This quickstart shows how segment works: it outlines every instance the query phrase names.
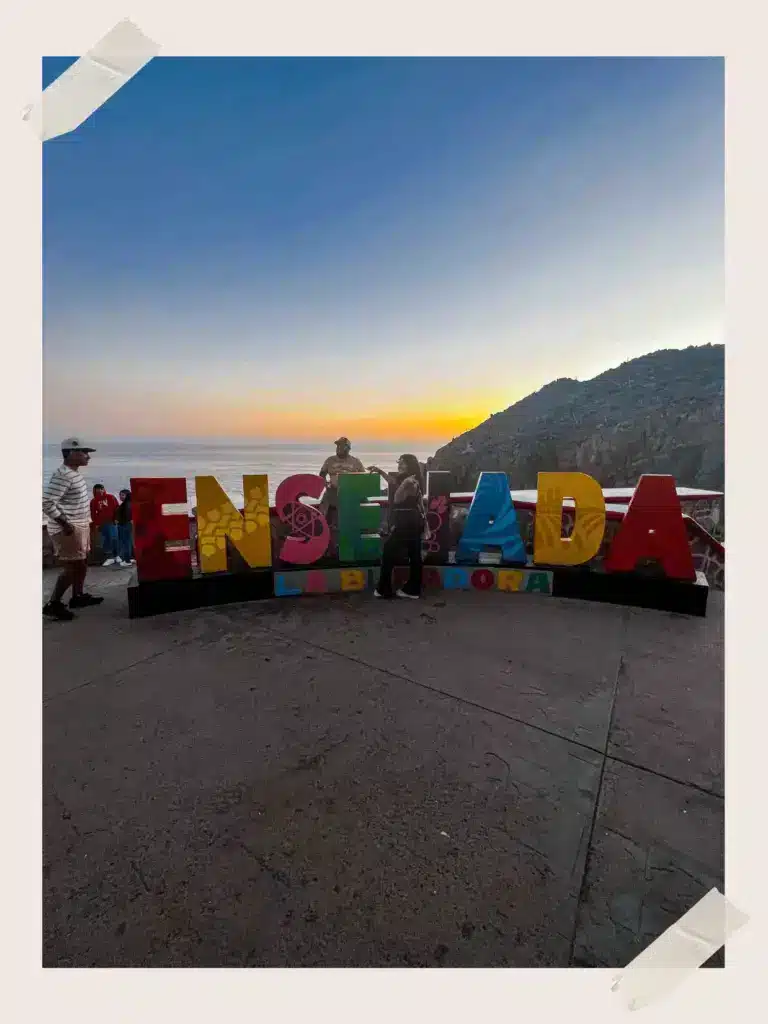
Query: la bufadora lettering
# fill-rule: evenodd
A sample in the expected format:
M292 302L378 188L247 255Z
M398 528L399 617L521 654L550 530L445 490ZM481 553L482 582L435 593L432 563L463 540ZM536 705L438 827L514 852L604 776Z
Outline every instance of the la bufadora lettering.
M488 567L428 566L423 569L422 586L428 590L497 590L510 593L527 593L552 594L552 573L540 570L502 569ZM370 567L322 569L293 572L274 572L274 592L276 597L289 597L310 594L363 591L374 588L378 570ZM400 585L406 581L408 570L396 569L394 575L396 585Z
M302 498L320 498L326 485L320 476L302 473L283 480L276 491L275 511L288 535L272 541L268 477L262 473L243 477L244 508L236 508L213 476L196 477L198 570L204 575L254 570L274 572L276 592L280 595L362 589L372 586L372 575L363 565L377 562L381 552L381 499L370 473L351 473L340 476L338 492L338 567L307 569L327 556L331 538L330 527L320 508L302 503ZM427 478L427 508L440 511L432 525L431 567L425 569L427 587L545 592L546 569L586 565L601 551L607 512L602 488L593 477L576 471L539 473L532 563L528 560L506 474L494 472L481 473L455 554L455 565L449 565L450 528L450 473L430 472ZM644 475L639 481L620 526L601 562L605 573L631 573L641 564L652 562L671 580L696 581L696 574L674 478L667 475ZM164 506L188 502L185 478L133 478L135 550L139 582L182 579L193 576L189 515L164 513ZM500 569L479 565L484 552L497 552ZM563 536L563 511L573 514L571 535ZM521 577L504 573L507 567L524 571Z

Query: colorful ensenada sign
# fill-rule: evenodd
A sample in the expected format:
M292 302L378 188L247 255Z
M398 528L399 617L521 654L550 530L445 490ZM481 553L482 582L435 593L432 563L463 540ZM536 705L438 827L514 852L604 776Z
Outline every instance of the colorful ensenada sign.
M518 594L577 596L662 607L671 600L675 609L703 614L707 590L696 573L675 481L668 475L645 475L640 479L618 529L605 551L606 503L600 484L580 471L539 473L532 538L526 544L505 473L481 473L460 537L453 536L451 474L431 471L427 476L428 537L424 543L424 589L491 591ZM273 511L269 506L269 480L263 473L243 477L244 508L236 508L213 476L196 477L196 523L186 514L165 514L164 506L187 503L187 486L184 478L144 478L131 480L137 579L128 600L132 616L231 600L373 590L381 553L382 499L378 474L354 473L340 476L338 491L338 527L333 531L321 508L301 500L321 498L325 485L320 475L298 474L280 482ZM685 587L696 589L695 609L683 607ZM633 585L642 599L633 599L626 587Z

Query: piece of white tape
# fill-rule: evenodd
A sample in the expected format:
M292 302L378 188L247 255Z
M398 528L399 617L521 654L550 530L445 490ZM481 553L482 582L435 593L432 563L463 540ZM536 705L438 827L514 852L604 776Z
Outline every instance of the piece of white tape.
M150 39L129 19L120 22L86 53L44 90L39 100L24 111L23 117L43 141L71 132L80 125L143 68L160 51L160 46Z
M727 939L750 919L734 907L714 888L640 954L615 979L611 989L620 991L630 1010L639 1009L669 993L699 968L726 943Z

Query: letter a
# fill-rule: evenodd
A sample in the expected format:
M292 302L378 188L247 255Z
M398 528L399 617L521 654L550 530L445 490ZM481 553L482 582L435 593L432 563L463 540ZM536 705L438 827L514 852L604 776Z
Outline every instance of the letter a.
M696 574L674 478L670 475L642 475L639 481L621 526L613 541L605 559L605 568L607 572L633 571L640 560L652 560L660 563L668 577L683 580L696 580Z
M515 509L511 499L508 479L506 473L484 472L480 475L457 551L457 561L463 562L476 561L478 555L489 548L501 548L502 562L526 564L526 552L520 533Z

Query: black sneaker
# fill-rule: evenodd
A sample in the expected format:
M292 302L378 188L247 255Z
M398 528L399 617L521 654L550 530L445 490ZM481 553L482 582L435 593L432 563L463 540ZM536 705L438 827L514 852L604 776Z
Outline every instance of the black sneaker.
M81 608L98 605L103 603L104 597L96 597L86 593L84 594L72 598L69 603L69 608Z
M48 618L54 619L60 621L70 621L76 618L74 614L66 608L62 602L58 601L56 602L49 602L44 605L43 610L43 615Z

